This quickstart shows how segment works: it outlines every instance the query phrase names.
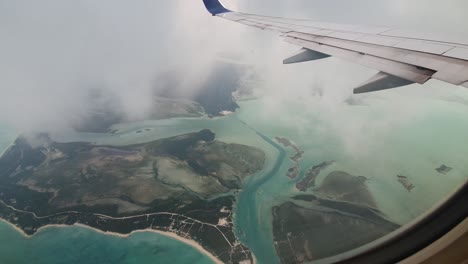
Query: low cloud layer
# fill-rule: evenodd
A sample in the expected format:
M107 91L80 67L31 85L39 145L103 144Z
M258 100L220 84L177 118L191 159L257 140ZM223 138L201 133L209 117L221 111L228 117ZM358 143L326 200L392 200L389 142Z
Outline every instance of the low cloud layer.
M181 93L194 93L196 88L203 86L215 66L214 62L221 53L242 54L242 61L253 65L264 82L259 86L275 105L279 105L285 100L297 98L310 98L313 102L323 105L324 111L332 111L335 105L349 99L353 87L372 75L374 71L335 59L318 62L286 66L281 64L282 59L299 48L282 42L274 35L217 18L212 18L205 10L201 0L188 1L184 0L168 1L140 0L136 1L48 0L37 2L0 0L0 123L9 123L21 131L35 131L68 129L96 105L107 103L119 108L130 118L137 118L143 115L151 104L151 95L158 86L159 77L168 72L177 72ZM277 0L225 1L227 6L249 12L351 23L406 26L457 32L462 30L467 21L462 11L468 9L468 4L464 0L438 1L377 1L303 0L281 1ZM438 87L447 86L438 82L429 85L430 91L414 88L405 93L411 96L439 96ZM104 98L96 97L96 93L107 94ZM265 104L265 111L271 110Z
M212 18L207 14L201 2L171 1L93 1L89 0L77 1L67 0L63 1L47 0L42 2L18 1L0 1L0 33L2 37L0 44L0 90L0 121L12 123L21 131L67 128L86 113L93 104L101 104L101 100L115 100L115 106L120 106L129 117L139 117L151 104L151 95L154 89L158 89L158 78L168 72L178 72L182 92L190 93L194 87L200 87L208 75L219 52L238 50L237 30L226 24L227 31L223 29L224 25L212 22ZM92 98L98 90L108 98Z

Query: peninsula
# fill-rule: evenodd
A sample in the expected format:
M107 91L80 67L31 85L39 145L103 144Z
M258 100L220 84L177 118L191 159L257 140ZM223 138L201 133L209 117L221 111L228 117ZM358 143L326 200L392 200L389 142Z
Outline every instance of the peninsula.
M51 225L84 225L106 232L111 232L125 235L138 230L152 230L172 233L195 242L224 263L253 262L253 254L238 239L233 230L233 209L237 193L242 189L245 178L263 168L265 161L265 154L257 148L236 144L228 144L215 140L215 134L208 129L197 132L130 146L102 146L85 143L58 143L43 134L31 139L19 137L0 159L0 217L21 229L28 235L34 234L39 228Z
M296 188L300 191L305 192L308 188L313 187L315 187L315 182L317 177L320 173L323 169L324 170L333 164L336 161L327 161L315 166L308 170L304 177L301 181L296 184Z

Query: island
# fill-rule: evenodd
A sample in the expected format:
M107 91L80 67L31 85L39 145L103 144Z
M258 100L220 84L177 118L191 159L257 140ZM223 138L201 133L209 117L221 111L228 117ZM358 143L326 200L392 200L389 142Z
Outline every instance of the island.
M313 187L315 187L315 182L317 177L320 173L323 169L324 170L333 164L336 161L327 161L315 166L308 170L304 177L301 181L296 184L296 188L300 191L305 192L308 188Z
M397 229L399 225L390 220L378 209L374 199L366 185L367 178L362 176L354 176L345 172L335 171L327 175L320 187L315 190L313 195L309 194L297 195L272 209L274 244L281 263L303 263L337 255L364 245L373 241Z
M442 174L446 174L450 172L453 168L449 167L445 165L442 165L438 168L436 168L436 171Z
M412 184L409 180L407 176L399 175L397 175L397 179L399 183L401 183L404 188L409 192L411 192L412 189L415 188L414 184Z
M197 243L223 263L253 262L253 256L250 250L239 241L233 229L233 210L237 193L242 189L245 178L264 168L265 152L253 147L217 141L213 132L208 129L196 132L140 144L125 146L104 146L81 142L63 143L52 141L47 134L39 134L32 138L19 137L0 159L0 217L31 235L47 225L69 225L80 224L107 232L126 234L139 230L153 230L170 233Z
M290 159L294 164L294 166L288 169L288 171L287 175L290 179L294 179L298 176L300 168L300 166L299 162L305 152L297 147L297 145L290 140L286 138L282 137L275 137L276 142L277 141L285 147L287 148L290 147L296 152L294 156L290 157Z
M155 92L158 97L178 100L183 99L193 102L202 107L203 111L209 116L215 117L220 116L223 111L235 112L239 106L232 94L239 88L241 81L245 78L245 74L251 71L251 66L230 62L225 60L218 60L210 73L206 77L205 81L200 83L197 87L191 87L191 92L187 93L186 83L180 77L180 73L176 72L168 72L158 77Z

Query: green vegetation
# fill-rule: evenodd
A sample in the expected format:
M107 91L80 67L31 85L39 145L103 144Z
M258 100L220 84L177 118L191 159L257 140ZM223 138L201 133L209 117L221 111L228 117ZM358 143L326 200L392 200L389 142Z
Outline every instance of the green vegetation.
M223 143L215 140L215 134L208 129L196 133L192 133L142 144L119 147L94 145L87 143L60 143L52 141L45 135L39 135L33 139L18 138L15 143L0 159L0 216L31 234L41 227L50 224L68 224L81 223L107 231L126 233L136 230L148 228L172 232L197 240L201 245L224 261L239 261L251 258L250 251L238 242L233 230L232 221L233 193L243 188L243 180L248 176L262 169L265 162L265 155L261 150L244 145Z

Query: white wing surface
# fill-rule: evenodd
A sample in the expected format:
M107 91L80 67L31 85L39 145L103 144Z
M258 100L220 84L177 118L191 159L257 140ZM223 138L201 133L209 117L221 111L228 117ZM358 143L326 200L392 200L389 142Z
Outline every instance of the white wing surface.
M332 56L362 65L380 71L378 74L354 90L355 93L362 93L394 88L414 83L423 84L432 78L455 85L461 85L468 88L468 36L446 36L439 34L424 33L396 28L339 24L296 19L290 19L249 14L232 11L227 9L217 0L203 0L208 11L213 15L246 25L277 33L287 42L302 47L298 54L284 60L285 64L321 59Z

